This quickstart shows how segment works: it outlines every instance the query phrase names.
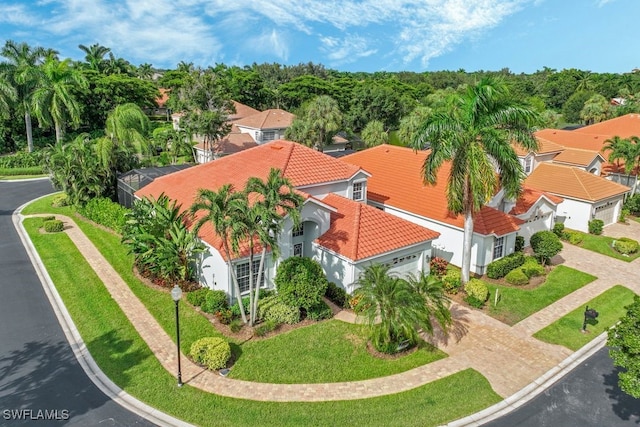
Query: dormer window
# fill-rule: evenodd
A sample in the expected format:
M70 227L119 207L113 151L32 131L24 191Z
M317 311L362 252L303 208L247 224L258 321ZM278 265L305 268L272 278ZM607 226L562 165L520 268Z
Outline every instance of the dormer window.
M292 237L299 237L304 235L304 224L302 223L297 227L293 228L292 235Z
M524 162L524 171L527 175L531 173L532 169L532 160L533 160L531 156L530 156L526 158Z
M364 199L364 186L363 182L358 182L353 184L353 197L352 197L354 201L363 201Z

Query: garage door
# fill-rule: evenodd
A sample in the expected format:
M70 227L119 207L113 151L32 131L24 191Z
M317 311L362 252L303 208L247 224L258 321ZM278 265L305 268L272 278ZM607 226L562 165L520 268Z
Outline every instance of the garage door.
M599 219L603 221L605 225L613 223L614 221L615 202L609 202L595 207L595 219Z

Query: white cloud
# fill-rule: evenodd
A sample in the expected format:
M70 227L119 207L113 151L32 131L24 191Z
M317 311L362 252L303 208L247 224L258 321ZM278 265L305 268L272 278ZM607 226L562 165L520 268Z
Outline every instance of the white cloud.
M3 22L14 25L32 25L35 23L33 18L28 12L24 5L0 5L0 22Z
M333 63L330 65L336 65L353 62L360 58L371 56L377 52L378 49L370 48L368 39L360 36L348 34L342 38L327 36L319 38L322 44L321 50L327 53L327 58Z
M289 56L289 47L286 36L275 29L270 30L272 31L266 31L258 36L248 39L245 44L247 48L252 50L261 54L271 54L284 61L287 61Z

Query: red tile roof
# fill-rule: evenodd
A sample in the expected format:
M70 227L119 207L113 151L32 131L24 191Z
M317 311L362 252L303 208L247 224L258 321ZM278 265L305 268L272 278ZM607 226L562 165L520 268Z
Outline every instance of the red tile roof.
M562 198L545 192L527 187L525 187L522 192L516 203L509 213L513 215L520 215L528 212L531 207L537 203L540 198L545 198L553 204L556 205L562 202Z
M560 152L565 148L551 141L537 137L538 147L537 154L548 154L556 152ZM512 144L514 150L519 157L523 157L527 155L531 151L523 149L520 145L516 144Z
M553 163L562 163L571 165L582 166L586 167L594 161L599 156L604 163L605 160L602 156L598 151L569 148L563 151L553 158Z
M337 212L331 213L331 224L329 230L319 237L316 242L326 248L354 261L365 259L388 252L437 238L439 233L387 213L383 211L359 202L354 201L332 193L326 196L322 201L327 204L336 208Z
M382 145L342 157L341 160L360 166L372 175L367 182L368 196L369 200L404 210L414 214L462 228L464 223L463 216L452 214L448 209L446 190L450 169L450 163L444 163L437 173L437 184L433 186L423 184L421 170L428 151L415 152L411 149L389 145ZM484 207L474 217L474 232L485 235L492 234L501 235L517 231L522 221L510 215L489 207Z
M258 145L248 133L232 132L220 140L213 142L214 153L220 155L226 155L236 153L251 148L255 147ZM201 150L205 150L206 148L203 141L194 146Z
M256 129L283 129L290 126L295 116L289 112L279 109L269 109L259 113L244 117L235 121L236 125Z
M170 93L170 89L160 88L159 91L159 95L155 100L156 104L161 108L164 107L169 98Z
M591 125L576 129L573 132L579 133L607 135L608 138L616 135L622 138L628 138L632 136L636 136L640 137L640 114L635 113L622 116Z
M260 113L260 111L241 103L236 101L232 101L236 111L235 114L231 114L229 118L230 121L236 121L240 119Z

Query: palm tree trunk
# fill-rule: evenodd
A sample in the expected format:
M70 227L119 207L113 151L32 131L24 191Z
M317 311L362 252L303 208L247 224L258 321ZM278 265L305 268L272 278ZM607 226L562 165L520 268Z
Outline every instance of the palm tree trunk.
M252 269L253 263L253 248L250 243L249 266L249 302L250 300L249 307L249 322L250 326L254 326L254 320L252 313L253 303L254 299L253 290L253 267Z
M248 323L244 310L239 286L236 273L231 261L231 255L227 244L225 244L224 247L227 259L227 265L229 270L230 270L235 293L236 295L236 299L239 305L241 317L244 324Z
M464 214L464 227L463 244L462 263L461 280L464 285L469 281L470 277L471 249L472 245L473 229L473 215L471 209L467 209L467 210Z
M266 257L266 246L262 248L261 256L256 283L255 295L254 296L253 303L250 308L250 317L253 325L257 319L257 308L259 297L259 292L261 280L263 275L264 261Z
M33 152L34 148L33 143L32 129L32 125L30 113L27 110L25 113L25 123L27 136L28 150L29 152Z
M56 122L55 125L56 144L61 144L62 142L62 130L60 124Z

